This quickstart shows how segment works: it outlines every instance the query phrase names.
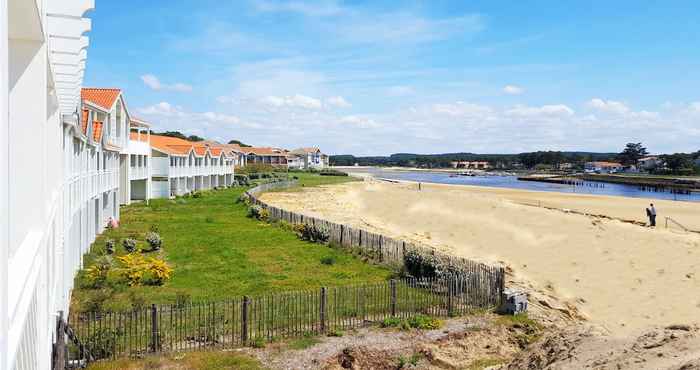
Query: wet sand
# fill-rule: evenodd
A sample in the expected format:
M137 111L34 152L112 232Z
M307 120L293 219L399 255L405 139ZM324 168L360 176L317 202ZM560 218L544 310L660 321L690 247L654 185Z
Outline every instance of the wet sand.
M700 229L700 205L693 203L653 200L659 213L658 228L654 229L620 221L572 213L568 210L628 220L645 221L644 209L650 200L593 195L548 193L520 190L434 184L422 184L422 191L418 191L416 184L366 181L341 185L305 189L301 191L265 193L262 200L290 210L382 232L387 235L420 241L455 255L503 263L511 269L514 281L543 296L551 296L615 336L633 335L650 327L677 324L694 324L700 322L700 247L700 234L686 233L677 228L664 229L664 216L670 216L692 229Z

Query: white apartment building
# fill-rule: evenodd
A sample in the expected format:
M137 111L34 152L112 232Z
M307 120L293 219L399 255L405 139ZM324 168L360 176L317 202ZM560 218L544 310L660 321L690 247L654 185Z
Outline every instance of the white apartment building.
M94 7L94 0L0 0L0 134L0 237L0 370L21 369L49 369L58 311L67 312L74 275L81 264L81 257L109 217L118 218L119 142L112 132L104 131L105 113L99 106L87 106L87 113L82 108L80 94L86 62L89 41L85 34L91 30L91 21L83 16Z
M193 142L179 138L159 135L150 135L151 154L152 198L160 198L183 195L195 191L211 189L217 187L227 187L232 184L234 175L234 159L227 155L223 149L218 147L212 147L208 144Z
M329 167L328 156L322 153L319 148L313 147L307 148L300 148L290 151L287 156L287 163L289 168L304 169L313 169L320 170Z
M121 168L120 172L122 179L123 199L122 204L129 204L134 200L148 201L151 197L152 187L150 158L151 154L150 139L150 124L140 119L130 117L130 132L125 154L122 158L126 159L120 164ZM128 181L128 186L123 185Z

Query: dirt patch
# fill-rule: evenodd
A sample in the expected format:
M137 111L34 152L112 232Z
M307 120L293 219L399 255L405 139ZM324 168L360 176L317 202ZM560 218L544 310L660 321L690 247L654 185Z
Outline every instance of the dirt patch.
M525 347L535 338L541 334L541 327L528 319L521 320L501 317L493 314L483 314L446 320L442 328L435 330L413 330L383 329L376 327L369 327L346 333L341 337L324 337L319 344L303 350L291 350L282 342L264 349L250 350L250 354L272 369L320 369L329 370L354 369L446 369L469 368L475 364L492 365L506 363Z

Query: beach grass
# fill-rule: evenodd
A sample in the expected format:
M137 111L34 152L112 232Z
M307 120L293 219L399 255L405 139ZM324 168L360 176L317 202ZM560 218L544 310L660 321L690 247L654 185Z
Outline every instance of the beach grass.
M283 229L248 217L246 204L236 202L245 188L233 188L204 192L198 197L150 200L149 204L139 203L121 208L121 227L106 231L99 236L84 259L84 267L88 268L105 255L105 242L112 238L116 243L115 257L127 254L122 244L123 238L137 239L137 248L148 250L144 235L151 229L157 229L164 241L161 251L148 252L143 255L163 258L173 269L172 278L160 286L128 286L120 279L108 275L107 280L98 286L93 285L84 269L78 274L72 299L72 312L92 310L122 310L153 303L173 303L184 300L193 302L219 300L246 295L259 295L272 292L384 281L392 275L392 271L384 267L369 264L344 251L300 240L294 234ZM326 176L306 173L295 173L303 187L353 181L348 177ZM333 264L322 263L327 260L334 260Z

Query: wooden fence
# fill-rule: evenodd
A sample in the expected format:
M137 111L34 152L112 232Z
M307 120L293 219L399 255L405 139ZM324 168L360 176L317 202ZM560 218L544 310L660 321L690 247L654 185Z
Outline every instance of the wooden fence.
M500 297L500 292L504 289L505 275L504 268L446 254L424 245L400 240L358 228L296 213L272 206L258 199L257 195L267 191L296 186L298 182L294 181L282 181L260 185L247 191L244 195L248 198L251 204L260 206L268 210L268 220L273 221L283 221L293 224L304 224L314 228L327 231L330 237L329 242L336 245L348 248L359 248L375 258L377 262L395 265L403 265L407 254L411 251L430 256L440 261L441 266L447 266L446 270L454 274L462 274L468 276L479 276L481 281L490 286L499 286L499 292L490 292Z
M420 314L442 317L462 315L475 309L493 308L498 301L492 292L485 291L479 278L465 278L457 276L451 278L405 279L369 284L329 287L312 290L284 292L254 297L245 296L226 301L149 306L145 308L121 312L93 312L72 314L69 324L81 341L81 346L73 346L71 358L103 359L177 351L217 348L231 348L281 339L324 334L356 328L391 317L410 318Z
M195 349L228 348L279 339L321 334L359 327L391 317L409 318L419 314L442 316L461 315L473 309L490 309L500 305L504 286L504 268L442 254L428 247L402 241L359 229L283 210L263 203L255 196L262 192L296 185L296 181L280 181L258 185L244 194L252 203L267 208L270 219L304 224L329 231L330 242L345 247L359 248L382 263L402 264L409 251L417 251L438 259L449 269L431 278L409 278L371 284L325 287L315 290L283 292L254 297L238 297L227 301L158 305L121 312L93 312L71 314L68 324L80 340L80 345L72 345L69 358L98 359Z

